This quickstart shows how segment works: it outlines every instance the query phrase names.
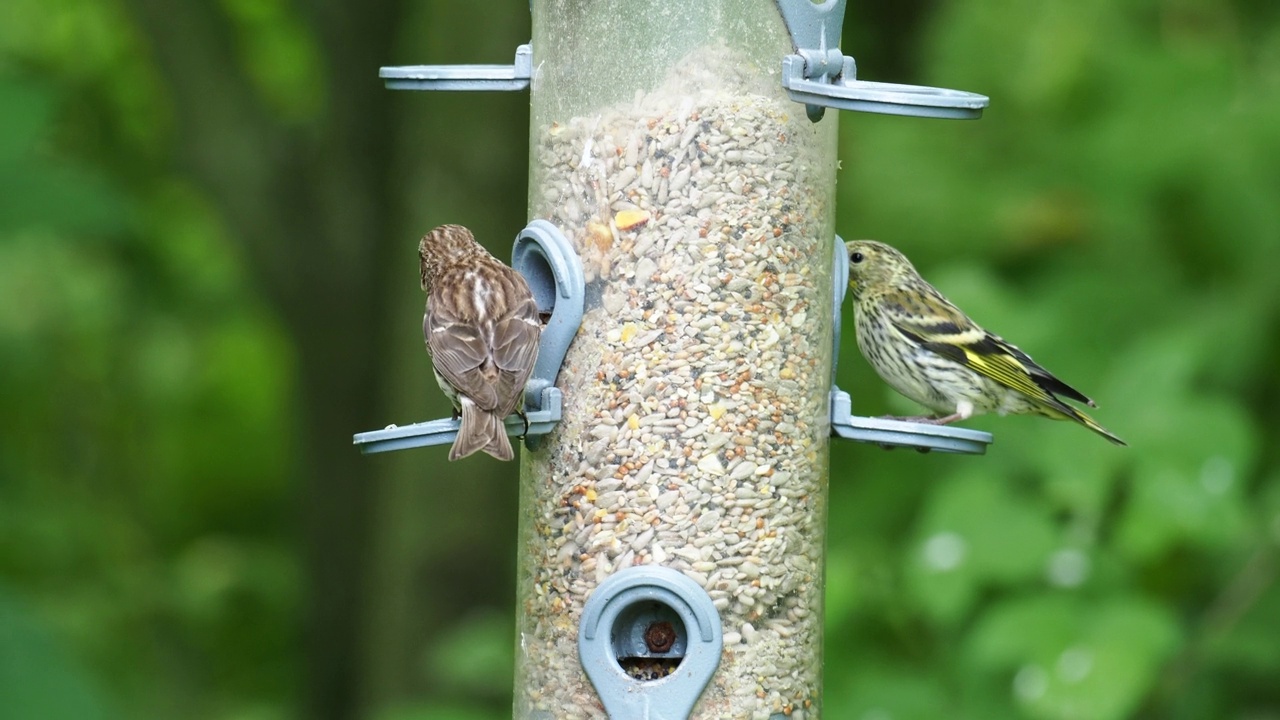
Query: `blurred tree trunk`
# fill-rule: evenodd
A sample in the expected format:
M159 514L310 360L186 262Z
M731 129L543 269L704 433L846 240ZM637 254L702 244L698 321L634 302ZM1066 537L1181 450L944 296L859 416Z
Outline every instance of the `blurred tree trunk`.
M389 99L375 75L392 46L401 8L399 1L315 2L308 9L326 67L325 107L313 127L287 127L271 114L246 77L235 56L233 33L217 2L205 1L127 0L150 45L174 109L179 167L216 202L233 236L241 239L260 291L273 304L293 338L297 356L298 476L307 587L305 591L303 717L321 720L356 717L361 696L361 622L367 594L366 572L375 488L363 459L351 446L352 430L373 428L380 424L379 352L388 334L385 286L395 250L388 224L395 201L389 187L392 134Z
M435 689L424 677L423 648L478 604L511 611L517 468L472 460L462 484L423 451L381 460L363 457L350 446L353 432L429 417L417 399L431 395L419 327L422 300L416 286L416 237L431 223L466 222L501 255L524 219L527 95L431 96L387 92L375 74L380 65L416 62L510 62L516 43L528 38L528 17L522 6L495 15L487 7L413 5L414 18L399 0L352 3L312 0L303 6L324 62L324 107L312 123L290 126L273 115L241 67L223 4L210 1L125 0L149 46L173 106L178 169L208 194L243 247L259 290L272 303L292 337L297 356L298 484L307 585L304 589L304 675L300 715L311 720L345 720ZM415 32L402 57L396 56L397 35ZM500 519L499 529L474 519ZM435 415L448 412L439 398ZM429 17L438 8L450 17Z
M894 2L864 3L850 4L846 10L843 26L842 51L858 60L858 78L882 82L913 83L921 81L920 70L922 40L930 20L934 17L938 0L898 0Z
M431 651L444 636L465 631L467 617L496 613L513 622L518 463L499 463L481 455L447 466L439 449L389 454L374 461L388 470L375 515L375 563L369 608L367 686L372 707L403 703L410 698L490 708L497 716L511 711L509 676L497 687L463 683L433 662L440 659ZM508 258L515 232L525 224L529 94L525 93L396 93L390 93L400 126L397 154L403 166L398 172L405 225L399 233L412 247L425 228L444 222L466 223L499 258ZM517 45L530 39L528 5L430 2L414 5L402 21L403 45L393 60L397 63L511 63ZM388 419L399 422L444 416L449 408L430 375L420 332L423 297L417 286L416 266L395 285L398 332L389 351ZM432 403L424 412L422 397Z

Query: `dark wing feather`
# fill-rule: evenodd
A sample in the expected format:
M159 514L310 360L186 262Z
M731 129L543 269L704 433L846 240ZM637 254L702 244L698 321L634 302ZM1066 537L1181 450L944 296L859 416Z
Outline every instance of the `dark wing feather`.
M1035 382L1049 392L1055 395L1060 395L1085 404L1090 407L1096 407L1096 403L1090 398L1058 378L1038 364L1018 348L996 336L990 335L991 339L1002 346L1004 350L1015 357L1026 366Z

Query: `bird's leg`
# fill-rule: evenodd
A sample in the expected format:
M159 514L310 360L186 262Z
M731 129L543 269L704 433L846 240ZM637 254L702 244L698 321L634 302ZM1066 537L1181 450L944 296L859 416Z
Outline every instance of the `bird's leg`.
M517 416L523 421L523 429L521 433L518 437L522 440L526 438L530 425L526 412L521 409L516 411Z
M956 406L956 412L942 417L932 416L881 416L881 419L885 419L897 421L936 425L945 425L972 417L974 409L972 402L965 400L960 400Z
M973 404L966 400L958 401L956 412L946 416L926 419L921 421L929 424L942 425L946 425L958 421L965 420L972 417L974 409Z

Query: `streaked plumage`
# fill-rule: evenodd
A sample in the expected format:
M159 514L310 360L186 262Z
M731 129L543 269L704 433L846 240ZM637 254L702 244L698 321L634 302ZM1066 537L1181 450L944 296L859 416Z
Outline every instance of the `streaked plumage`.
M423 236L419 248L422 287L427 295L423 332L438 384L453 403L461 419L461 428L448 456L451 461L481 450L500 460L511 460L514 455L503 420L521 407L524 389L535 363L541 329L536 303L524 278L478 244L469 230L459 225L444 225Z
M897 391L936 413L936 417L916 419L942 425L983 413L1032 414L1078 422L1116 444L1127 444L1081 411L1063 401L1062 397L1096 407L1094 402L1044 369L1018 348L980 327L920 276L904 254L883 243L861 240L847 243L858 347L883 380Z

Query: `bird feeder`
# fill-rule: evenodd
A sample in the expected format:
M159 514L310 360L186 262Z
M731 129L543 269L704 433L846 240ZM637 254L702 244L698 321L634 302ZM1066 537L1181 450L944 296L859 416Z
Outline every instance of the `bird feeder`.
M820 716L824 561L829 439L834 436L878 444L981 453L991 436L970 430L852 416L849 397L832 383L847 262L834 231L837 117L828 108L945 118L978 118L988 99L972 93L859 81L853 60L838 50L844 3L840 0L704 0L700 2L533 0L533 42L518 49L512 66L418 66L381 69L388 88L425 90L531 90L529 214L534 221L517 240L515 263L558 328L545 334L529 395L530 425L521 469L515 718L811 718ZM457 423L445 420L355 436L365 452L450 442Z

